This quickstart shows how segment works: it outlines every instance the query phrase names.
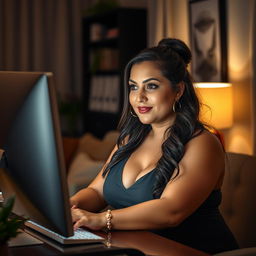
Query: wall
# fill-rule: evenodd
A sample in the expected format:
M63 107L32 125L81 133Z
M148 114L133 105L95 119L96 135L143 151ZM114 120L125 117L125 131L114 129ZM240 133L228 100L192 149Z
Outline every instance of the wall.
M252 75L251 68L252 62L251 45L252 43L251 36L253 16L252 0L229 0L227 3L228 27L228 62L229 80L233 85L234 115L234 125L230 130L225 132L226 143L229 151L253 154L253 146L252 109Z
M172 15L171 13L172 21L172 26L173 36L182 40L189 45L189 12L187 0L172 0L171 3Z
M252 122L253 118L252 103L252 56L252 36L253 12L255 0L226 0L227 6L227 31L228 65L229 79L233 86L234 114L234 122L233 127L222 131L225 138L226 150L232 152L244 153L249 154L253 154L253 149L254 143ZM183 40L189 44L189 19L188 0L169 0L170 4L169 14L173 17L169 23L171 27L171 37L176 37Z

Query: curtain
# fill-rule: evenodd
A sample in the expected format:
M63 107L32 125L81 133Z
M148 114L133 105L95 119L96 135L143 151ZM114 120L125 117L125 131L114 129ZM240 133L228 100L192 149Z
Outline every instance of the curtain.
M189 45L189 12L188 7L189 9L189 4L188 0L148 0L148 47L155 46L163 37L173 37L178 38L182 40Z
M81 47L81 25L82 9L91 3L91 1L73 0L0 0L0 70L33 71L49 71L54 73L57 90L60 95L75 95L79 97L81 94L81 64L82 60Z
M253 136L253 154L256 155L256 115L255 117L256 109L256 1L254 0L252 2L252 10L253 8L252 14L252 18L251 35L252 41L251 39L251 43L252 63L252 71L251 69L252 77L252 116Z
M171 19L171 8L172 0L157 0L159 1L152 0L148 0L148 13L149 11L148 18L148 45L149 47L154 46L163 38L171 35L171 26L172 28Z

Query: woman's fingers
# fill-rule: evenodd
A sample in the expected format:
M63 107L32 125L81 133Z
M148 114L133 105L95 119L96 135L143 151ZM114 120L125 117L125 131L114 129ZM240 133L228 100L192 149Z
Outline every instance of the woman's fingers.
M77 228L84 226L88 226L86 225L88 221L89 220L85 217L87 216L83 216L83 217L79 219L75 222L74 227L73 225L74 230L79 229Z
M71 213L73 221L73 222L77 222L76 221L84 216L84 212L83 214L82 210L79 209L74 206L73 205L71 209Z
M74 225L74 230L75 230L80 227L85 226L85 227L88 226L88 219L87 214L89 214L89 213L83 210L81 210L77 208L75 206L71 208L72 217Z
M74 209L78 207L76 205L72 205L71 208L72 209Z
M105 216L99 213L95 214L75 207L72 207L71 209L73 224L74 222L74 230L75 230L80 227L85 227L89 228L93 230L97 230L102 229L105 225Z

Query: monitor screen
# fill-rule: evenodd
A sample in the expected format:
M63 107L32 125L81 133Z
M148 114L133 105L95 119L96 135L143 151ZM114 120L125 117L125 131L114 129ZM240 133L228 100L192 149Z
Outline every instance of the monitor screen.
M52 230L64 236L72 236L73 232L70 209L63 150L60 128L57 103L53 81L53 77L51 73L36 72L10 72L4 71L0 73L0 148L4 153L2 154L0 174L0 191L2 190L5 199L15 194L15 200L14 213L27 217L31 220Z

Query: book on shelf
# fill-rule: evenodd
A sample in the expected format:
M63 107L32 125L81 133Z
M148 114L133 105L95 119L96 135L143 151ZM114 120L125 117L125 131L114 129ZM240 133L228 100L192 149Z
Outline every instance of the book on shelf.
M117 28L111 28L107 30L106 31L106 36L105 34L106 39L109 39L118 38L119 34L119 29Z
M112 48L102 47L104 48L96 49L92 50L90 53L90 68L91 72L99 71L103 71L118 70L119 66L119 53L118 49Z
M92 25L91 23L90 30L90 41L92 42L96 42L101 40L105 37L104 36L106 30L105 26L99 23L93 23Z
M117 49L109 48L102 48L100 54L100 60L99 69L102 70L114 70L118 68L118 51Z
M115 27L109 28L105 28L107 27L100 23L92 23L90 26L90 42L97 42L103 40L111 39L116 38L119 36L119 28Z

